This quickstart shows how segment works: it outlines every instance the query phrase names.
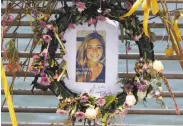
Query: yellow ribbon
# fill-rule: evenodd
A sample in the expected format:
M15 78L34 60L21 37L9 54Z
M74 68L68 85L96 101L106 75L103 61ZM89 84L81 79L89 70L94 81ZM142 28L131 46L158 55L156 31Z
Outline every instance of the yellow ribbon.
M123 20L125 16L126 17L132 15L137 9L139 7L143 0L137 0L133 5L129 11L124 15L120 17L120 20Z
M148 29L148 20L150 9L152 9L152 13L153 15L157 14L158 11L159 13L159 6L156 0L137 0L133 5L131 9L124 15L120 17L120 20L123 20L125 16L126 17L132 15L137 9L140 5L142 2L142 8L144 12L143 23L144 32L146 36L149 36Z
M66 53L65 48L58 35L56 32L56 30L53 30L54 34L54 35L58 41L61 46L62 50L63 49L65 55Z
M142 8L144 12L143 21L143 27L145 35L149 37L148 26L148 20L150 9L152 9L152 14L155 15L156 15L157 12L159 12L159 6L156 0L144 0L142 4Z
M183 13L180 13L180 15L183 21Z
M10 116L12 124L12 126L18 126L18 123L17 122L15 113L14 108L12 101L12 100L9 89L8 84L5 73L4 68L2 64L2 60L1 62L1 75L2 83L4 90L5 96L7 103Z
M64 74L66 70L66 66L65 64L63 70L57 79L58 83Z
M142 9L144 10L143 21L143 26L144 32L146 36L149 36L148 29L148 19L150 10L150 6L152 5L148 5L147 0L144 0L142 4Z
M183 21L183 9L179 10L178 10L180 15Z
M181 33L179 28L178 25L178 20L179 16L175 16L174 18L174 22L173 26L177 37L179 42L182 41Z

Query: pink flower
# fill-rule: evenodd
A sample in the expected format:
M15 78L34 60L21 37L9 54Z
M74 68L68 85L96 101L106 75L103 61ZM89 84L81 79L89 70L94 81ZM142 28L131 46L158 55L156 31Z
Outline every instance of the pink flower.
M46 43L49 43L52 39L50 35L43 35L43 38Z
M75 29L75 25L71 23L68 25L68 28Z
M39 73L39 69L31 68L29 69L32 73L37 74Z
M67 111L61 109L57 109L56 113L58 114L65 115L67 114Z
M48 30L53 30L54 26L51 24L47 24L46 27Z
M7 64L6 66L6 70L7 72L11 72L12 70L12 68L10 64Z
M47 75L44 73L44 69L43 69L40 74L41 77L45 77Z
M42 85L46 85L44 86L50 85L50 80L46 75L44 78L44 75L41 79L41 82L40 82Z
M105 21L106 20L104 16L97 16L97 20L101 21Z
M100 107L104 105L106 102L104 98L98 98L97 101L97 105L101 106Z
M91 25L96 23L96 19L92 18L91 17L88 21L88 25L89 23Z
M53 78L56 79L59 77L58 74L55 74Z
M85 3L81 2L77 2L79 3L76 3L76 7L77 7L79 12L81 12L85 10L86 8Z
M17 71L21 71L22 69L22 68L18 62L17 61L16 66Z
M80 120L85 118L85 113L81 112L76 112L75 115L76 119Z
M35 55L31 58L35 59L39 59L41 57L37 55Z
M132 6L132 3L131 2L127 2L126 1L125 6L124 8L128 10L130 10Z
M80 102L83 103L87 102L88 101L88 97L86 96L81 96L80 98Z

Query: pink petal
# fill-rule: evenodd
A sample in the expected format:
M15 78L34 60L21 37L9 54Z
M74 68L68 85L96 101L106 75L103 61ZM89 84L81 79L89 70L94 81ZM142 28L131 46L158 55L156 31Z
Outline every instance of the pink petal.
M42 77L41 80L40 84L41 83L43 85L50 85L50 79L47 77Z
M35 59L39 59L41 57L37 55L35 55L31 58Z
M59 109L57 109L56 113L63 115L67 114L67 111Z
M52 28L54 28L52 24L48 24L46 25L47 29L52 30L54 29Z
M89 25L94 24L96 23L96 19L92 18L90 18L88 22L88 24L91 24Z
M49 43L52 39L50 35L43 35L43 38L46 43Z
M68 28L75 29L75 25L70 23L68 26Z
M105 21L106 20L104 16L97 16L97 20L101 21Z
M76 3L76 8L78 8L78 11L81 12L85 10L86 8L85 3L81 2L77 2L79 3Z

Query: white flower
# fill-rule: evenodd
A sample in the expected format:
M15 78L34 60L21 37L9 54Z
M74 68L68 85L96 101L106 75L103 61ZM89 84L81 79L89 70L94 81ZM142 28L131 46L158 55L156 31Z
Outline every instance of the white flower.
M125 103L129 106L131 106L135 104L136 102L136 100L134 96L135 95L129 94L126 96L126 100Z
M63 99L63 98L60 94L57 98L60 100Z
M143 92L144 91L138 91L137 93L138 99L139 101L144 99L146 95L147 91Z
M156 59L153 63L153 67L156 71L161 72L162 72L164 68L162 62L157 60Z
M86 108L85 116L86 118L91 119L91 120L96 119L97 113L97 111L93 108L88 108L87 110Z
M158 91L156 91L155 94L156 96L160 96L160 92Z

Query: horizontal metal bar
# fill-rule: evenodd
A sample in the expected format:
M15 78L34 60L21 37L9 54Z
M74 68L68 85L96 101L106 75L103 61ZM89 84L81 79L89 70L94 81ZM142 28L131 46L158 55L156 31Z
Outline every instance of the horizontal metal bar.
M155 53L155 59L158 60L178 60L177 56L175 55L167 57L165 54L161 53ZM118 54L118 58L121 59L135 59L135 60L139 58L139 54L135 53L128 53L127 57L125 53L120 53L122 54Z
M40 90L34 90L33 94L31 91L32 90L22 89L14 89L13 91L13 95L53 95L53 94L50 90L45 92L44 92ZM173 93L175 97L183 97L183 91L174 91ZM169 92L167 91L165 91L160 94L164 97L171 97ZM4 91L5 90L1 89L1 95L4 95Z
M183 74L173 73L175 74L169 73L164 73L165 77L168 79L183 79ZM29 72L25 73L27 72L17 72L16 75L18 77L24 77L26 74L26 77L33 77L36 75L33 73ZM119 78L132 77L136 76L135 75L135 73L130 72L127 74L128 73L123 73L119 72L118 75ZM12 73L8 72L6 72L6 76L12 76Z
M18 13L22 10L18 8L14 8L16 9L13 9L9 12L12 13ZM135 12L137 16L138 15L143 15L143 11L139 10ZM1 11L1 13L5 13L5 8L2 8ZM56 12L56 10L54 10L53 9L52 14L55 14ZM152 15L151 11L150 14L151 15Z
M165 28L164 25L165 24L159 23L150 23L148 24L149 28ZM11 25L14 26L18 26L16 25L23 26L30 26L30 22L28 21L21 21L20 23L16 22ZM183 28L183 24L178 24L179 28ZM34 23L36 22L32 22L32 25L36 24Z
M183 79L183 74L173 73L175 74L169 73L164 73L163 75L168 79ZM129 74L125 73L118 73L118 77L121 78L130 77L134 77L135 75L135 73L133 73L129 72Z
M37 122L39 123L18 123L18 126L64 126L64 124L62 123L41 123ZM109 126L176 126L174 125L154 125L140 124L118 124L114 123L116 124L112 124ZM12 123L8 122L3 122L2 121L1 126L12 126ZM81 123L76 123L75 126L85 126ZM101 125L96 123L95 126L103 126ZM181 125L175 125L178 126L183 126Z
M128 112L128 114L142 114L157 115L176 115L175 110L173 109L129 109ZM29 113L56 113L56 107L32 107L23 106L19 107L14 107L15 111L15 112L26 113L24 112ZM1 111L2 112L8 112L8 107L6 106L2 108ZM183 109L180 110L180 115L183 115Z
M166 56L162 53L155 53L155 59L160 60L178 60L177 56L176 55L168 57ZM121 59L136 59L134 60L138 59L139 55L136 53L129 53L126 57L126 54L124 53L120 53L122 54L118 54L118 58ZM41 54L37 52L32 53L32 55L28 52L19 51L19 56L20 58L24 58L29 57L29 54L30 55L30 56L31 57L36 54ZM61 53L56 53L56 58L57 58L61 57ZM0 54L3 55L3 53Z
M7 33L4 38L32 38L33 36L33 34L21 33L17 33L15 34L11 33ZM167 40L168 38L168 36L156 36L156 40ZM120 36L119 37L120 39ZM182 35L182 37L183 37L183 36Z
M4 37L5 38L32 38L33 36L33 34L28 34L20 33L22 34L17 33L15 34L11 33L7 33Z

